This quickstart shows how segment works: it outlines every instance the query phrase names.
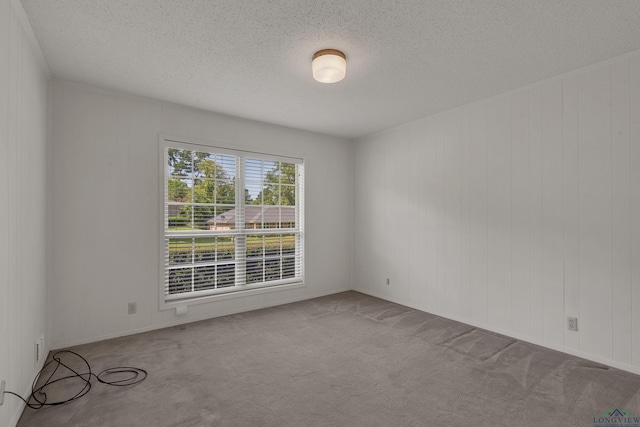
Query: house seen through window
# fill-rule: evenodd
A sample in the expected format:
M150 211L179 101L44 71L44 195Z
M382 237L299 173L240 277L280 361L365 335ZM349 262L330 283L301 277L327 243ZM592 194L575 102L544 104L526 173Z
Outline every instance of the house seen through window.
M301 282L303 277L303 163L299 159L196 145L173 141L164 141L164 245L163 256L164 278L163 293L166 301L181 300L259 287Z

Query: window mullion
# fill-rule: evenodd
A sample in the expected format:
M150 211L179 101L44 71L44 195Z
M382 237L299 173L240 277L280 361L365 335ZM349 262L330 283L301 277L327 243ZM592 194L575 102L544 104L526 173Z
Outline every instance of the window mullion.
M195 238L191 238L191 266L192 264L191 271L191 291L193 292L195 289L195 267L194 265L196 261L195 246Z
M242 286L246 284L246 233L244 233L245 219L244 175L245 165L244 159L237 155L236 160L236 181L235 196L236 200L235 204L236 208L235 227L241 233L235 236L235 286Z
M284 262L283 253L283 237L282 233L279 237L279 260L280 258L279 267L279 278L282 279L283 275L283 266Z
M194 170L195 158L195 152L191 150L191 168L190 172L191 188L191 198L190 202L191 206L191 229L195 229L195 199L195 174Z
M195 219L195 156L195 152L191 150L191 168L190 172L191 186L191 196L190 200L191 208L191 229L194 230L196 222ZM192 238L191 241L192 245L191 250L192 259L191 276L191 291L193 292L195 289L195 277L196 269L194 265L196 259L195 246L195 239Z
M296 165L295 168L296 179L295 186L296 195L295 210L295 215L296 227L299 231L295 236L296 243L295 246L295 277L302 277L304 268L304 238L302 234L305 226L304 221L304 166L300 165Z

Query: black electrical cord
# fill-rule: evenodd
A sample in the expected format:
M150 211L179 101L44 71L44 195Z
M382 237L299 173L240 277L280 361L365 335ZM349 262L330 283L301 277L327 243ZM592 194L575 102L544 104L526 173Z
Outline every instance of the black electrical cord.
M46 363L36 376L32 384L32 392L27 400L18 394L10 391L4 391L5 394L9 394L19 397L29 408L36 409L40 409L46 406L52 406L61 405L79 399L88 393L91 388L91 378L94 377L101 383L113 386L129 386L138 384L145 380L148 372L143 369L132 367L116 367L106 369L96 375L92 372L90 364L84 357L79 354L69 350L62 350L53 354L52 359ZM83 384L77 393L70 398L64 400L51 402L47 402L46 388L58 382L72 379L81 380ZM75 356L81 360L86 367L86 372L81 373L72 368L66 363L63 362L60 355L69 354ZM41 386L35 388L40 376L50 365L55 365L51 373ZM61 366L72 372L73 374L54 379L55 374ZM120 375L123 374L130 374L122 379L110 381L106 380L110 375Z

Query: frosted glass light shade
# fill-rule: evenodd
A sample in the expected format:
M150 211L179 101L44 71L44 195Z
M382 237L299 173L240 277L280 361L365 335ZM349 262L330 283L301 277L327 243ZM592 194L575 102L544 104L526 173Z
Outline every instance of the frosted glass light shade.
M332 49L325 49L319 51L314 54L312 62L312 70L314 79L323 83L333 83L341 81L346 76L346 56L340 51Z

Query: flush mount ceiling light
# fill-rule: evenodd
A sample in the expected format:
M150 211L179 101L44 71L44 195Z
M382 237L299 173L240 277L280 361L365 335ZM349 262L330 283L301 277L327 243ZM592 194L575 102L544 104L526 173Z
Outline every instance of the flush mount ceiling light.
M345 77L346 71L346 57L344 53L338 50L332 49L324 49L314 53L312 61L312 70L314 79L323 83L333 83L341 81Z

